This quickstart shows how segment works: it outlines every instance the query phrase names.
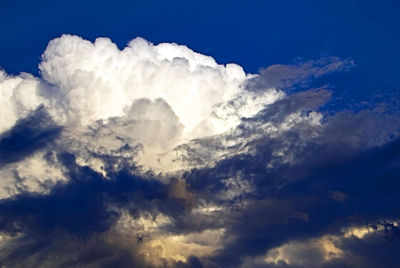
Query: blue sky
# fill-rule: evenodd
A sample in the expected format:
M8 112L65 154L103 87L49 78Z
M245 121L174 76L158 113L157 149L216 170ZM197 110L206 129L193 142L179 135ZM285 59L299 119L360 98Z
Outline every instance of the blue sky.
M400 247L400 82L400 3L396 1L251 0L247 1L138 1L102 0L40 1L14 0L1 3L0 15L0 266L15 267L247 267L281 268L322 267L398 267Z
M384 64L393 69L400 56L395 52L399 44L398 29L400 22L397 13L399 5L396 1L269 1L203 1L199 2L179 1L86 1L13 1L3 3L1 14L2 33L1 40L1 56L3 64L13 73L23 71L37 72L38 57L46 46L48 41L65 33L76 34L91 40L100 36L108 36L121 47L134 37L141 36L155 43L164 42L175 42L187 45L199 52L213 56L221 63L238 62L251 72L256 72L259 68L278 63L288 63L295 57L315 58L325 55L334 55L342 57L351 57L361 63L372 64Z
M398 14L400 4L396 1L271 1L153 1L84 1L6 1L2 6L0 21L2 28L2 34L0 38L0 52L1 66L11 73L17 74L22 71L37 74L41 54L47 46L48 41L65 33L75 34L90 40L103 36L109 37L122 49L131 38L140 36L154 43L173 42L186 45L198 52L212 56L220 63L237 63L244 67L247 72L255 73L261 68L274 64L289 64L296 58L316 59L322 56L335 56L354 59L357 67L350 76L335 76L337 91L350 90L365 99L377 91L398 89L397 81L400 39L398 32L400 21Z

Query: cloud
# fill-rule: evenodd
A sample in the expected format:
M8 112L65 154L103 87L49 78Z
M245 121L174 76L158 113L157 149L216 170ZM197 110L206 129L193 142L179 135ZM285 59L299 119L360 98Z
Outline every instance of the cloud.
M399 203L399 111L393 103L374 103L362 110L329 110L326 105L332 97L330 86L324 84L323 76L335 71L348 71L356 66L352 60L330 57L307 61L298 61L291 65L273 65L255 74L247 74L236 64L219 65L213 58L199 54L184 46L166 43L155 45L137 37L121 50L107 38L99 38L93 43L76 36L65 35L51 41L43 54L39 68L42 76L36 78L27 74L11 77L1 70L0 77L0 121L0 227L0 265L15 267L346 267L377 267L381 256L385 257L383 264L389 267L396 262L396 256L399 210L394 204Z
M296 87L306 88L310 82L327 74L337 71L348 71L356 66L353 60L347 59L344 60L337 57L325 57L318 60L301 61L301 60L291 65L283 65L277 64L260 70L260 75L252 78L245 82L248 90L262 90L266 88L293 89Z
M41 97L39 93L40 83L39 79L35 78L31 75L26 73L23 73L19 76L14 77L6 74L4 70L0 69L0 133L6 131L14 125L16 121L26 116L39 105L44 103L44 98Z
M398 241L392 239L398 236L398 222L384 221L378 221L377 223L344 229L336 234L328 234L303 240L291 241L280 246L269 250L265 255L246 260L242 267L396 267L397 257L393 256L389 249L397 247ZM383 244L390 245L383 251L376 248L384 245ZM382 254L390 257L385 259L378 255ZM367 255L364 251L375 250Z
M181 122L185 127L185 132L190 133L210 112L213 105L228 100L240 91L240 84L246 79L246 75L241 67L235 64L219 65L211 58L194 52L186 47L175 44L164 44L154 45L140 38L134 39L121 51L107 38L98 38L93 44L76 36L65 35L51 41L43 55L40 68L43 79L55 87L63 97L59 104L65 109L67 120L80 121L85 124L91 120L104 119L114 116L120 116L124 114L124 108L129 107L134 100L145 98L152 100L162 98L171 106Z
M41 106L25 118L18 120L14 126L10 130L5 132L0 135L0 167L7 164L19 161L36 151L47 145L48 142L55 139L60 134L61 128L55 124L50 116L48 115L43 106Z

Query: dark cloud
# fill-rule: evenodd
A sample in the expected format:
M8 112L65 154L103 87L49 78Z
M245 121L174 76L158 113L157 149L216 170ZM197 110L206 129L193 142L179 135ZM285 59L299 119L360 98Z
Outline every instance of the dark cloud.
M274 263L265 264L254 262L249 265L255 264L254 267L262 267L277 268L288 267L292 268L307 267L322 267L326 268L339 267L397 267L399 259L396 253L399 247L399 228L386 221L381 221L368 226L372 231L361 238L354 236L339 236L332 238L332 246L340 248L340 252L336 252L337 256L328 256L323 251L320 244L315 240L306 240L300 241L296 244L292 244L291 248L287 248L285 254L290 258L286 260L281 260Z
M161 200L167 200L168 190L166 185L156 180L135 176L126 170L122 169L112 175L111 179L107 180L100 174L85 166L78 166L73 155L64 153L59 156L59 160L67 169L68 183L61 183L53 187L48 195L24 193L5 200L1 200L0 205L1 216L0 227L3 232L12 233L23 232L41 234L56 231L65 231L79 237L107 230L115 220L116 214L108 208L111 204L127 208L134 214L141 210L165 209L163 204L157 202ZM173 211L172 203L168 208ZM178 209L180 202L175 202Z
M384 115L375 111L363 111L359 113L343 113L330 117L315 137L307 139L302 138L310 132L310 126L301 124L293 126L276 137L263 137L252 141L256 149L255 155L242 154L220 161L213 169L194 171L187 175L191 185L209 199L210 193L221 191L225 186L221 181L240 172L244 174L243 179L252 184L254 190L250 193L240 196L236 203L245 205L237 205L224 215L230 233L228 237L236 237L215 257L215 262L224 267L235 267L241 264L245 255L255 257L274 247L292 240L310 238L319 234L339 232L341 228L354 224L360 225L384 219L397 219L400 212L398 205L400 198L400 186L398 179L400 174L399 149L400 140L392 138L398 136L398 125L388 128L375 129L370 127L397 121L393 115ZM273 113L274 107L270 107L261 113L259 118L269 118L272 122L282 121L284 117L291 114L290 100L304 100L303 96L311 96L306 92L293 96L279 104ZM277 150L284 150L284 155L277 157L272 153ZM303 105L299 104L299 109L307 110L307 100ZM274 168L268 168L267 163L274 163ZM297 160L285 163L285 158ZM316 100L309 98L311 105ZM370 144L373 139L376 145Z
M0 135L0 167L7 164L19 161L30 155L36 151L43 148L60 134L62 127L55 124L55 123L45 110L44 106L40 106L25 118L21 119L9 130Z
M399 248L399 229L393 222L399 219L400 211L400 127L398 111L378 104L365 110L324 113L319 109L330 99L331 92L323 87L290 94L265 107L252 118L242 118L238 127L219 135L195 139L172 150L178 157L173 160L191 164L186 171L165 174L150 170L144 171L133 159L142 148L138 137L153 136L168 140L183 129L169 104L161 100L151 101L142 99L131 106L127 117L116 117L94 123L86 132L74 140L67 135L61 136L61 128L54 123L42 106L0 137L0 166L18 162L40 150L46 152L45 159L50 164L59 166L67 180L56 183L47 193L22 192L9 198L0 200L0 232L4 236L6 248L0 255L0 264L9 267L238 267L361 267L394 267L399 260L396 253ZM287 88L288 92L295 87L306 87L310 81L334 70L348 70L354 63L334 58L328 58L318 61L311 61L291 66L273 66L263 71L246 85L247 89L258 90L268 87ZM323 250L314 242L324 236L336 236L335 245L344 253L339 257L326 260ZM284 245L295 245L289 252L296 262L267 263L265 259L269 251ZM182 236L186 240L181 252L194 245L202 250L211 248L213 254L189 253L185 259L166 257L167 252L176 248ZM343 229L370 226L377 231L361 238L343 236ZM159 108L156 120L141 112L148 112ZM101 162L100 169L90 165L91 158ZM136 226L137 221L151 221L148 226ZM119 226L122 217L127 217L127 226ZM158 219L166 217L167 224L156 224ZM173 121L172 127L163 125L167 119ZM157 130L155 134L148 131L148 125ZM174 237L173 243L166 241L169 235ZM95 141L93 147L87 146L91 140ZM215 241L218 246L206 248ZM161 260L156 265L152 260Z
M76 243L80 251L76 260L65 260L60 266L71 267L83 265L90 267L123 267L138 266L144 262L143 258L124 247L116 247L101 236L120 218L118 212L110 207L127 209L134 218L144 211L161 212L172 217L175 223L166 229L170 233L186 233L221 227L227 228L225 248L219 250L214 258L204 259L193 256L186 262L176 262L177 267L201 267L206 264L210 267L236 267L242 264L245 257L255 258L273 248L296 239L308 239L325 233L336 234L342 227L365 224L383 219L394 219L399 216L400 186L398 179L400 172L400 139L395 139L390 142L371 146L368 135L373 136L377 133L359 134L366 123L353 124L351 129L344 119L356 122L360 114L333 115L315 137L303 139L311 127L300 123L274 137L260 137L249 142L255 149L255 154L239 154L220 161L212 168L195 169L182 175L186 179L173 179L165 183L156 180L156 174L134 175L136 169L127 163L116 170L107 168L109 180L87 166L78 165L74 155L67 153L58 154L57 161L65 167L69 182L56 185L48 195L25 193L0 201L0 228L3 233L13 235L24 234L4 259L5 264L16 264L19 259L31 260L39 266L42 261L34 257L36 253L65 256L74 253L74 248L61 246L63 238L70 246ZM359 243L347 240L341 244L341 249L356 254L360 258L336 260L321 264L322 267L379 267L378 259L370 259L372 249L377 251L373 256L384 258L383 267L392 267L395 260L390 250L397 248L396 238L385 247L385 254L381 250L383 241L370 239ZM296 94L278 104L267 108L254 120L266 120L278 124L295 111L307 111L326 99L327 94L323 91L312 91ZM236 177L238 182L245 181L253 186L250 191L240 193L232 199L221 199L221 192L227 191L225 179ZM224 207L221 211L208 215L195 215L190 212L203 201ZM289 147L282 156L275 156L274 151ZM284 162L285 157L297 160L293 162ZM315 257L316 263L323 258L316 253ZM275 267L298 267L281 264ZM389 136L397 133L380 133ZM112 164L112 157L105 159ZM244 121L242 128L249 123Z

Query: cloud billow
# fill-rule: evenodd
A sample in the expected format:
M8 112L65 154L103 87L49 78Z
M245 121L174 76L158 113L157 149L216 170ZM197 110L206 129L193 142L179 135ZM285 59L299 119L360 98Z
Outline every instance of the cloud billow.
M255 74L247 74L236 64L219 65L213 58L195 52L184 46L166 43L155 45L140 38L133 39L122 51L107 38L99 38L93 43L76 36L65 35L49 42L40 64L40 78L25 74L10 76L0 70L0 121L0 264L6 267L396 267L398 246L400 186L398 180L400 173L399 150L399 111L389 103L374 103L362 110L324 110L325 104L333 97L328 85L323 84L323 76L332 72L349 71L356 66L352 60L329 57L311 61L299 61L291 65L273 65Z

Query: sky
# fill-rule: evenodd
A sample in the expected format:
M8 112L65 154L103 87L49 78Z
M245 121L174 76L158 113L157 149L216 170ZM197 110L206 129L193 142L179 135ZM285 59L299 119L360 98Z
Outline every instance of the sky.
M27 1L17 0L1 3L0 16L0 266L9 267L299 267L397 267L399 262L400 236L400 85L398 81L400 54L400 4L396 1L274 1L125 1L115 0Z

